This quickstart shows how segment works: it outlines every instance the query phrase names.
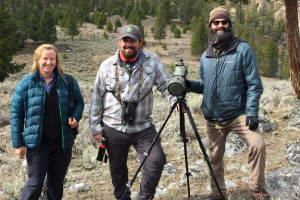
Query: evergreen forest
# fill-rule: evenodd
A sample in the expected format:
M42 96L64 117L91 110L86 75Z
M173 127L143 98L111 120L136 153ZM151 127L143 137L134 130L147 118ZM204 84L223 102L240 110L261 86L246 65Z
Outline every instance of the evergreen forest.
M192 38L190 42L191 48L191 55L199 57L207 47L207 42L209 35L208 25L209 12L214 8L220 5L226 5L229 9L231 14L234 34L247 42L255 50L260 70L262 76L285 79L289 78L289 61L286 38L286 23L285 16L276 14L281 1L268 1L241 0L216 0L214 1L202 0L95 0L1 0L0 5L0 81L1 83L8 75L22 69L23 65L12 63L12 56L26 44L27 39L31 39L36 44L53 43L57 40L56 31L56 26L60 27L72 38L79 34L78 28L85 22L96 24L98 28L106 28L107 32L116 31L116 28L122 26L118 20L113 22L106 19L113 15L119 15L125 18L128 24L137 24L141 29L143 34L143 27L141 21L149 16L157 17L155 23L151 30L155 39L161 41L166 35L166 26L171 24L171 29L175 37L179 38L189 30L192 34ZM178 27L172 23L172 19L178 19L181 25ZM147 45L147 41L144 41L144 45ZM284 5L283 0L280 4Z

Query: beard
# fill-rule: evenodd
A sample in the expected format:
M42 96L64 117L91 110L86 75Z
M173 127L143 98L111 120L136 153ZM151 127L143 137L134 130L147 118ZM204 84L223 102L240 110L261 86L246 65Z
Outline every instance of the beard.
M122 51L123 56L127 59L131 59L135 58L138 52L138 50L137 50L133 47L125 47ZM130 49L130 51L125 51L128 49Z
M225 27L222 27L214 29L210 28L210 34L212 41L214 41L216 43L222 43L228 40L232 35L232 30L229 26L227 29ZM218 30L222 30L225 31L221 33L217 33Z

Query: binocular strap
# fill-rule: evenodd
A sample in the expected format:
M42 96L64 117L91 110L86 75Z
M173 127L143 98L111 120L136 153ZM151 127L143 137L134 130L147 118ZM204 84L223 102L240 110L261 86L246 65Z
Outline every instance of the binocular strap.
M119 75L118 66L119 65L115 64L115 69L116 85L116 92L112 91L110 91L117 100L122 104L121 97L120 86ZM145 98L145 96L146 98L151 91L152 93L152 90L149 90L144 97L141 98L142 85L143 81L143 65L141 65L140 68L139 83L138 98L138 102L139 102Z

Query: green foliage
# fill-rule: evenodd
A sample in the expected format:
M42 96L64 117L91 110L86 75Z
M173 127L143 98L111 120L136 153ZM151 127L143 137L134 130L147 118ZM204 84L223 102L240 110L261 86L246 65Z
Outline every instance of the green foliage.
M200 16L197 21L198 21L196 25L195 31L193 33L191 44L191 52L193 56L199 56L205 51L207 47L208 35L208 29L207 24L203 16Z
M182 26L183 34L186 34L189 29L189 26L188 25L184 25Z
M174 38L180 38L181 36L181 30L178 28L176 26L173 32L174 34Z
M109 39L109 37L107 33L105 31L103 34L104 39Z
M284 79L288 79L290 76L290 70L289 61L289 57L290 56L286 55L283 60L282 67L282 68L280 72L280 74Z
M264 76L269 77L275 77L279 67L278 59L279 55L278 45L275 43L269 38L268 38L265 43L264 43L262 48L262 52L264 59L262 63L261 70L262 71Z
M170 29L173 34L176 27L176 25L174 21L173 21L170 26Z
M155 16L157 15L157 8L159 8L160 2L160 0L148 0L148 4L149 8L148 11L148 15Z
M164 43L163 42L162 47L164 50L167 50L167 45L168 44Z
M27 29L26 34L27 32L27 37L33 40L37 43L38 43L39 39L39 24L41 17L40 12L36 6L35 6L33 10L31 15L29 17L27 21Z
M262 73L262 75L270 77L276 77L280 74L279 69L280 64L279 63L283 64L283 58L281 59L278 58L279 41L283 41L285 37L286 28L286 24L284 19L280 18L276 20L274 16L273 10L273 5L264 1L258 10L256 2L251 2L248 6L240 5L236 6L236 10L239 14L235 15L233 28L234 28L235 35L246 41L254 50L256 54L258 63ZM286 54L286 47L283 48L282 56ZM273 59L269 58L273 56Z
M96 22L97 28L103 29L105 24L107 23L107 18L105 14L103 13L99 14L101 15L96 19Z
M182 24L182 30L178 29L183 35L190 29L193 35L192 41L197 39L196 35L202 38L200 43L195 43L191 41L193 55L198 55L204 50L202 46L206 47L206 42L203 38L208 37L208 33L207 24L210 11L214 8L220 5L226 5L231 12L234 34L247 42L255 50L259 66L263 68L265 64L264 49L262 46L268 37L283 50L283 55L287 55L286 36L286 20L283 18L275 18L274 13L274 1L263 1L258 5L256 1L242 0L231 0L227 1L223 0L210 1L196 0L130 0L126 1L120 0L46 0L5 0L0 2L0 10L8 8L16 22L17 29L14 33L14 41L19 45L24 44L27 38L31 38L36 42L40 42L40 34L45 31L40 32L40 17L44 10L50 8L51 13L53 14L54 24L58 24L68 34L72 37L76 35L76 31L82 22L91 22L97 25L98 28L103 28L107 23L107 16L113 15L117 14L126 18L128 22L138 25L141 29L143 33L143 45L145 45L144 34L144 28L141 23L141 19L145 19L147 15L156 16L156 20L155 25L151 28L154 38L160 42L166 37L166 25L169 19L180 19ZM206 28L202 27L202 32L199 31L198 22L199 17L203 17ZM117 21L114 22L113 31L117 33L117 27L123 26ZM284 57L278 60L280 66L278 70L282 69ZM171 24L172 35L177 38L174 33L174 23ZM73 17L69 17L71 13L74 13ZM46 35L42 40L46 41ZM44 25L45 29L49 26ZM281 73L276 72L277 76ZM90 18L92 11L93 15Z
M122 25L118 17L114 22L114 26L117 27L121 27Z
M39 32L38 30L39 35L39 39L44 43L48 43L52 44L57 40L55 23L54 20L52 13L47 9L46 9L42 12L42 16L41 19L39 23Z
M16 53L21 44L17 39L16 36L17 27L16 23L8 9L4 9L6 10L0 10L0 28L1 26L0 33L0 82L3 82L5 78L9 76L10 73L14 73L20 71L23 67L24 69L25 64L21 65L13 64L11 63L13 55Z
M130 0L128 1L127 2L127 3L125 7L124 14L125 19L127 19L127 21L130 15L133 10L137 10L135 9L134 8L134 0Z
M58 24L59 20L61 20L63 17L63 10L60 8L55 8L53 12L53 17L55 24Z
M159 8L158 13L156 17L156 20L153 29L154 34L154 38L155 40L159 40L159 44L161 41L161 39L164 39L166 35L166 24L167 20L166 13L166 6L165 8L162 4Z
M149 9L149 5L147 1L148 0L139 0L138 3L139 15L141 19L146 19L146 15L148 14Z
M92 23L97 24L97 20L98 20L101 14L99 11L95 11L94 14L93 14L91 19Z
M164 14L166 18L166 20L169 20L173 18L177 18L173 15L172 11L173 3L172 5L171 0L160 0L160 7L162 7L164 12L165 12Z
M68 57L66 53L63 53L62 58L65 59L63 60L68 59Z
M180 0L177 5L177 9L175 10L177 17L181 19L182 22L186 24L190 24L191 21L194 16L200 16L200 15L208 19L209 13L215 5L216 4L212 1L188 0Z
M73 39L73 37L79 34L79 29L77 24L78 22L77 16L74 9L71 9L68 13L67 17L66 30L67 35L71 36L71 39Z
M87 19L88 19L88 15L90 11L89 4L88 5L87 0L78 0L74 2L78 2L75 5L77 9L76 14L77 12L79 19L77 20L81 19L79 20L84 21Z
M106 29L108 32L112 32L113 30L113 26L110 20L108 20L106 25Z

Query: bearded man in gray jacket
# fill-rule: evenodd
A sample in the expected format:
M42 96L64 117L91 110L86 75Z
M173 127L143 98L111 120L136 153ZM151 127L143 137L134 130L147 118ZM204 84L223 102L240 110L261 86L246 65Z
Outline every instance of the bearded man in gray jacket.
M128 180L128 176L127 159L130 146L134 146L141 160L145 157L144 153L148 150L157 133L152 122L153 96L152 89L154 85L161 92L163 96L170 100L172 98L167 89L170 78L164 67L156 54L141 50L142 42L140 28L134 25L127 25L122 27L119 43L120 48L115 55L102 62L95 81L92 97L89 116L89 122L92 136L100 143L103 136L106 140L110 167L110 171L116 199L121 199L124 194ZM138 200L149 200L154 198L155 190L160 178L166 160L165 155L161 146L160 138L157 139L153 147L144 164L143 169ZM124 200L130 199L130 191L126 193Z

